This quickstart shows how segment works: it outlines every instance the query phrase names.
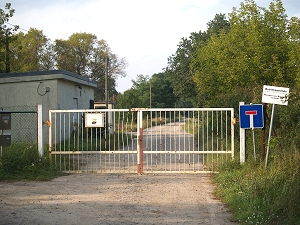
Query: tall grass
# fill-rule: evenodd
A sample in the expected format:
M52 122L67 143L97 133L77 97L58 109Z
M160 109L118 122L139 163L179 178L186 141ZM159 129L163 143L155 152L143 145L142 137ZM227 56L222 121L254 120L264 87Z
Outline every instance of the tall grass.
M25 143L12 143L12 145L8 147L3 147L2 154L0 158L0 180L19 180L23 179L36 180L48 180L55 177L63 174L55 166L51 164L48 157L40 157L36 145L32 145Z
M300 224L300 153L296 151L292 154L286 155L282 157L274 157L266 169L263 163L257 165L254 161L250 161L242 166L237 162L229 162L219 168L219 174L214 174L214 180L218 185L215 192L217 196L221 198L226 203L233 212L234 220L242 224L264 224L268 225L285 224Z

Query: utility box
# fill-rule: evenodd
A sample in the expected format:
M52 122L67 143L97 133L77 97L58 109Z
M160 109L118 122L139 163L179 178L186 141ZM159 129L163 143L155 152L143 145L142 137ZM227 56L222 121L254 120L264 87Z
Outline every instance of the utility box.
M1 135L0 136L0 146L10 146L11 144L11 135L9 134L3 134Z
M11 112L4 111L0 111L0 130L11 130Z

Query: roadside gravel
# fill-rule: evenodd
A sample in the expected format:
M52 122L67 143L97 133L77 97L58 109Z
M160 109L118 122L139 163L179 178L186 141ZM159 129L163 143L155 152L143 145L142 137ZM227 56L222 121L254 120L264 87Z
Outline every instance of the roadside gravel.
M209 175L205 174L148 174L144 175L130 174L104 174L88 173L86 174L73 174L57 178L47 182L24 181L12 182L0 182L0 224L78 224L121 224L125 225L138 224L183 224L190 225L194 224L229 225L236 224L230 221L231 216L226 207L212 195L213 187Z

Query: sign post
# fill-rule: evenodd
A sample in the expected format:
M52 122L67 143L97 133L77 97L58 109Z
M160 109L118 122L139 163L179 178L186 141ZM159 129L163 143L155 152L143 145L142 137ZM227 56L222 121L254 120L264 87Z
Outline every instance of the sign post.
M265 85L263 87L262 103L268 103L273 104L272 109L272 113L271 117L269 134L268 139L267 151L266 156L265 167L267 167L269 152L270 146L270 142L273 124L274 114L275 108L275 104L284 105L288 105L288 102L289 88L280 87Z
M255 142L254 129L257 128L263 128L264 126L263 108L262 104L256 104L244 105L244 103L240 104L240 148L240 162L243 163L245 162L245 129L252 129L253 138L254 156L255 161L256 159L256 153Z

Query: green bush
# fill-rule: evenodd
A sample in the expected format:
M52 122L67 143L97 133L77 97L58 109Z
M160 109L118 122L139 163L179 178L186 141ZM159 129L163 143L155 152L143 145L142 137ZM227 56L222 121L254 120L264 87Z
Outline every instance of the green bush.
M14 143L8 147L3 147L2 151L2 155L0 158L0 180L17 180L21 179L40 180L47 180L62 174L59 170L52 165L48 157L40 157L36 145Z

